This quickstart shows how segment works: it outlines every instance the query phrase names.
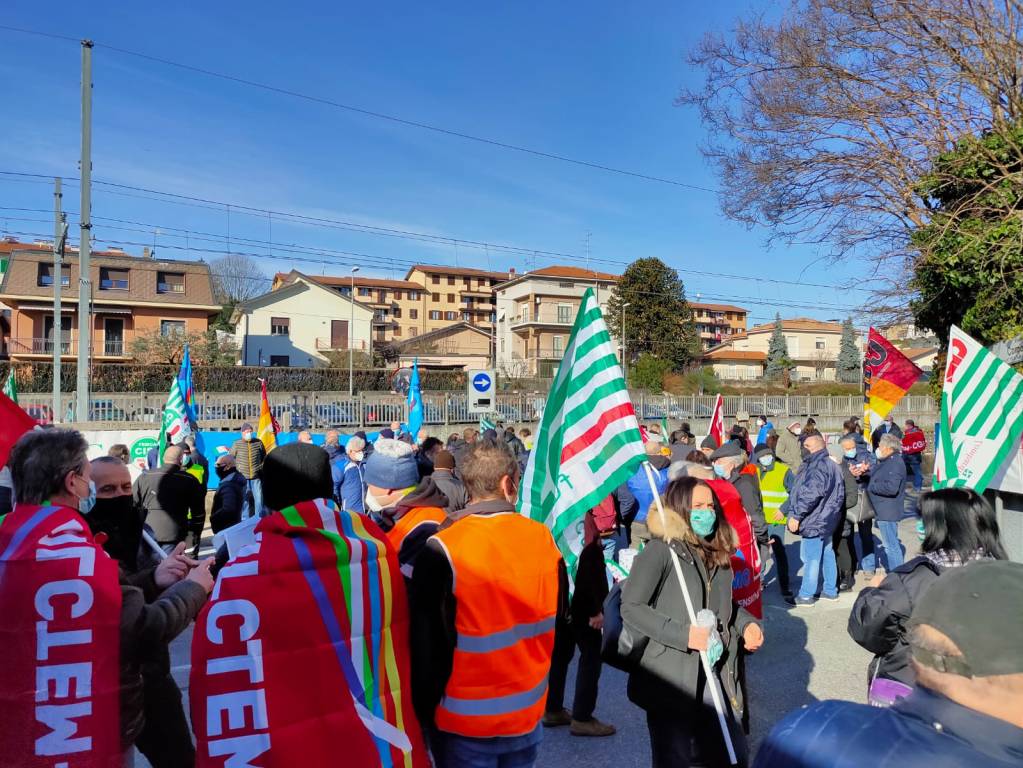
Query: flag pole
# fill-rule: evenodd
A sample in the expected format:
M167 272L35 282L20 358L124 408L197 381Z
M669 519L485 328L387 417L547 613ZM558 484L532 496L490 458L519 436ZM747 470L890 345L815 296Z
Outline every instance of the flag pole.
M738 764L734 748L724 713L724 706L718 680L710 663L708 652L704 649L700 654L704 671L716 710L720 728L728 753L731 766ZM696 617L694 608L677 555L669 545L669 552L673 562L674 568L685 602L688 618L691 626L696 626ZM642 464L664 529L668 530L664 509L654 480L650 463L646 461Z

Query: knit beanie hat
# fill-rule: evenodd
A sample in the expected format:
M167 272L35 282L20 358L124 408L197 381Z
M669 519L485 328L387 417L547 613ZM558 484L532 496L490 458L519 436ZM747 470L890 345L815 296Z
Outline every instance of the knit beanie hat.
M408 488L416 486L419 480L418 467L410 445L393 439L381 438L375 442L373 452L367 459L362 473L365 484L391 490Z
M450 451L442 449L435 454L433 460L434 469L442 469L453 470L455 467L455 460L453 455Z
M262 480L264 504L271 510L279 511L300 502L322 498L330 499L334 493L329 459L325 451L317 445L302 443L290 443L276 448L268 453L262 468Z

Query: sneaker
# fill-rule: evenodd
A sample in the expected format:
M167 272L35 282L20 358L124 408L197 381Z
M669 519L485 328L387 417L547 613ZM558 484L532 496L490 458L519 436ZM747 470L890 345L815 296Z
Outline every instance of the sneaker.
M838 592L847 592L852 590L855 584L855 580L853 576L849 575L840 582L838 586Z
M785 594L783 592L782 598L785 603L791 606L795 606L796 602L795 598L791 593Z
M544 727L551 728L571 725L573 721L570 713L567 709L563 709L555 712L545 712L542 719L542 723Z
M805 608L814 607L816 600L813 598L796 597L794 600L794 604L796 607Z
M839 594L829 595L822 593L820 599L831 601L837 601L840 599Z
M570 734L574 736L587 737L606 737L616 734L616 728L612 725L603 723L595 718L588 721L581 721L571 720Z

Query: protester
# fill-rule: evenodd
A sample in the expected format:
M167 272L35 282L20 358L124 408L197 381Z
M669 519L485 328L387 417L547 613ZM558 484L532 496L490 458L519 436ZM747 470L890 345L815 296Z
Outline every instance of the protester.
M891 434L901 441L903 434L900 428L894 422L893 416L889 414L878 427L874 429L871 437L872 443L872 448L876 451L880 443L881 437L887 434Z
M558 622L555 629L555 640L544 716L542 720L544 727L570 726L570 735L602 738L617 732L614 726L597 720L593 715L596 706L601 668L601 632L603 625L603 604L609 591L604 551L597 522L591 509L584 517L584 545L578 559L571 603L571 623ZM572 711L564 708L564 694L568 667L577 645L580 653L576 676Z
M134 558L142 531L131 504L129 471L114 456L98 459L106 472L98 475L105 496L101 503L86 453L89 445L77 430L51 429L25 433L11 450L9 462L17 503L0 528L0 550L5 554L0 582L0 613L4 618L6 673L0 676L0 699L3 703L0 732L4 761L14 766L77 762L86 741L94 765L130 765L132 746L142 730L145 714L141 665L165 647L196 616L213 584L208 561L192 570L180 547L158 568L138 580L145 590L131 583L118 561L101 553L96 536L102 533L115 553ZM53 717L77 717L72 731L50 739L39 728L40 705L51 707ZM74 685L78 704L56 703L68 697L68 685ZM85 718L66 709L73 706L93 717ZM18 637L31 638L31 643L17 642Z
M848 463L844 457L829 456L842 471L845 490L844 516L836 526L832 538L832 546L835 552L838 575L838 592L851 591L855 584L855 572L857 560L855 541L856 532L859 525L860 493L857 479L852 473ZM867 520L867 535L872 537Z
M527 453L532 451L533 447L533 443L531 430L528 428L521 428L519 434L519 436L522 441Z
M1023 759L1023 581L1023 565L1006 561L982 561L952 570L938 578L915 606L912 618L907 622L910 663L917 678L914 691L887 709L845 701L823 701L795 710L775 726L760 748L753 768L926 768L972 766L987 768L1018 767Z
M790 491L788 522L788 531L801 536L800 555L803 565L802 585L795 600L796 607L811 607L815 604L820 575L823 567L823 585L821 596L832 601L838 597L836 560L831 537L844 512L845 498L845 486L840 469L830 460L823 437L819 434L810 434L804 443L808 455L797 473Z
M313 445L295 443L279 446L268 455L262 469L267 516L257 524L258 540L238 553L219 575L214 597L198 619L193 639L189 697L198 753L224 765L307 766L335 765L428 767L430 761L410 702L408 602L396 555L377 526L365 516L339 510L331 499L332 481L327 453Z
M122 443L112 445L108 451L108 456L118 458L127 466L132 483L142 474L142 469L135 463L131 461L130 452L128 446Z
M526 450L524 443L516 436L514 427L509 426L504 429L503 438L510 448L515 456L517 461L521 462Z
M757 416L756 423L758 430L756 444L766 444L767 436L774 426L767 416Z
M673 463L684 459L691 449L693 437L689 431L689 425L684 423L680 428L671 433L669 445L670 453L670 459Z
M127 468L119 458L107 456L91 460L91 477L96 489L95 503L85 518L94 536L104 535L103 549L119 563L122 592L122 731L126 719L142 726L134 743L153 768L171 768L195 763L195 753L180 691L172 675L168 643L195 619L213 585L209 560L200 563L185 556L182 545L155 566L142 567L139 562L150 558L149 548L142 541L142 522L132 496L132 485ZM137 590L141 590L144 604L140 602Z
M479 437L479 431L473 427L468 427L463 430L461 439L454 435L455 439L453 443L449 438L448 449L455 458L456 466L460 468L463 460L469 450Z
M465 768L480 765L534 766L543 734L542 721L557 616L568 617L568 583L564 563L547 527L516 513L519 467L505 444L482 440L468 451L461 469L471 502L458 520L446 524L428 541L417 562L411 585L413 695L419 720L430 730L430 745L437 768Z
M841 440L851 438L856 444L857 448L862 447L869 451L870 449L863 437L861 428L857 419L854 417L846 420L843 424L843 432Z
M700 443L700 451L709 458L710 456L719 446L716 440L711 435L707 435Z
M328 458L331 462L344 454L344 452L340 445L340 433L336 430L332 429L325 432L325 441L323 447L327 454Z
M367 444L364 438L354 435L348 440L345 449L346 463L340 466L339 472L334 468L339 466L340 459L336 459L332 464L332 479L334 490L334 497L344 511L364 513L366 486L364 478L363 466L366 459L366 450Z
M262 516L264 507L261 480L262 465L267 455L262 441L258 439L251 424L245 422L241 428L241 438L233 443L230 453L235 458L238 470L247 481L249 493L251 497L250 515Z
M237 471L234 458L229 454L223 454L217 458L214 467L219 483L213 499L210 521L212 531L216 533L237 524L245 517L246 494L247 482Z
M914 491L919 495L922 490L923 485L922 462L922 457L927 445L925 433L917 426L913 420L907 419L905 423L905 432L902 438L902 452L908 475L912 475Z
M875 457L862 439L857 441L854 436L847 435L839 442L843 452L843 463L857 482L858 504L854 515L856 532L858 536L862 555L859 564L865 578L869 580L875 576L876 560L873 531L873 520L876 514L867 491L871 473L876 463Z
M621 618L630 630L649 640L638 667L629 674L628 698L646 712L654 768L688 766L695 753L707 765L728 765L724 741L702 669L699 651L708 651L721 687L732 741L740 758L745 759L745 740L738 725L745 705L738 679L739 653L757 651L764 639L756 619L732 600L731 554L738 542L706 482L686 476L670 483L664 494L664 517L655 509L647 519L652 539L637 556L622 591ZM695 610L706 606L716 614L721 641L710 648L710 629L691 624L670 552L675 554Z
M169 447L164 451L163 463L159 468L147 471L135 482L133 496L146 524L152 528L156 540L165 551L170 552L181 542L185 542L188 549L197 550L205 522L205 498L199 483L182 469L183 448L178 445Z
M438 451L444 448L443 442L435 437L425 437L423 441L418 446L414 446L414 451L417 447L416 454L416 460L420 478L424 477L433 473L434 469L434 459Z
M769 542L769 537L764 514L764 508L756 470L753 466L747 468L746 456L737 441L731 439L711 454L710 459L714 466L714 471L717 476L730 482L740 494L743 506L751 521L758 545L766 548Z
M906 466L900 455L902 447L901 439L893 434L885 434L880 439L877 451L878 464L872 471L866 490L876 514L882 542L887 562L887 572L893 571L904 562L903 548L898 535L898 527L905 511Z
M296 442L307 444L313 444L313 440L311 432L307 430L302 430L297 433Z
M1000 539L998 522L992 509L982 496L969 489L946 488L927 493L922 497L920 506L923 525L921 553L861 592L850 615L848 629L854 640L875 655L868 671L870 681L880 678L897 681L905 686L904 694L915 684L916 678L911 666L906 623L923 596L944 572L983 559L1008 559Z
M789 492L794 481L794 474L785 463L776 457L772 449L767 444L760 444L754 448L753 457L758 467L759 487L763 501L765 522L768 528L768 534L775 571L781 593L786 602L795 604L789 582L788 558L785 548L785 538L787 517L783 509L789 497ZM769 583L765 573L764 584Z
M427 540L448 517L446 510L450 501L438 486L433 475L420 480L417 465L410 446L401 441L382 438L376 441L376 449L365 463L363 474L366 490L365 500L369 516L378 523L397 552L400 566L406 577L411 577L416 561Z
M775 430L769 431L767 443L775 452L776 457L787 465L792 472L798 472L802 462L802 456L801 445L798 438L801 433L801 427L798 422L794 422L781 431Z
M197 459L201 454L195 447L194 442L194 438L188 437L180 445L182 452L182 467L186 473L195 478L202 488L204 498L207 491L208 477L207 471L208 463L204 457L201 462Z
M649 538L647 520L654 496L644 467L641 465L633 476L626 482L627 488L636 502L631 519L627 516L624 520L628 541L646 542ZM671 463L669 458L662 455L660 451L661 443L650 440L644 444L646 460L650 464L657 494L663 493L668 483L668 471Z
M433 459L433 472L432 477L435 484L447 499L446 510L449 515L465 508L468 503L468 494L462 481L454 472L455 468L455 461L453 456L449 451L441 449L435 452Z

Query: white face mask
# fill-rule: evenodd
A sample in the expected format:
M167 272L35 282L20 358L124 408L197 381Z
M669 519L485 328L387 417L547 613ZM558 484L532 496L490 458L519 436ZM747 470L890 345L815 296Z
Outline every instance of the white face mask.
M244 434L243 433L242 438L247 441L251 441L254 437L253 433L249 432L248 432Z
M367 491L365 498L365 503L368 508L373 511L378 512L382 511L385 507L381 504L373 494Z
M759 457L758 461L763 467L768 468L773 465L774 461L774 457L769 455Z
M359 463L363 462L364 456L364 452L361 451L352 453L350 457L354 462Z
M801 427L797 427L792 430L794 435L798 436L802 434L802 429Z

